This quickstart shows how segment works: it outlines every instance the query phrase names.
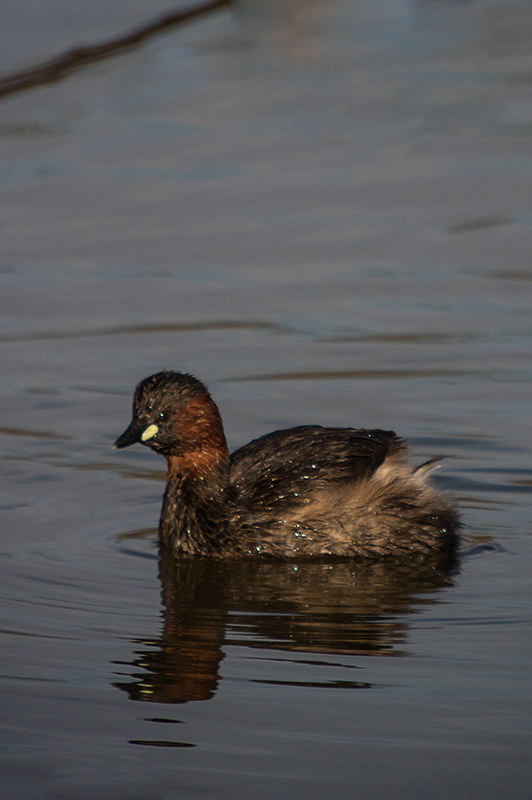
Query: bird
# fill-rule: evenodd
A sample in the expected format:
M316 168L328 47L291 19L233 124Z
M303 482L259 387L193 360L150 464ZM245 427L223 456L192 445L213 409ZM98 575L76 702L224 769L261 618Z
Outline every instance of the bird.
M188 373L165 370L143 379L134 390L132 422L114 444L116 450L139 443L164 456L167 468L167 480L159 522L159 543L166 552L222 558L246 556L284 558L326 557L400 558L453 550L456 546L460 517L449 497L432 487L428 479L439 457L413 467L408 464L409 446L392 431L304 425L268 433L229 453L220 412L204 383Z

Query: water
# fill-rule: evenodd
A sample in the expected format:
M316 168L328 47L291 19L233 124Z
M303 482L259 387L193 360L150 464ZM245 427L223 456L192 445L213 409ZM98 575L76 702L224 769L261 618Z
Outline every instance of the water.
M157 800L164 798L299 798L518 799L530 797L530 678L532 613L530 512L531 465L530 180L532 11L526 2L242 2L235 8L154 40L140 50L48 86L6 99L0 106L0 204L2 220L0 345L2 356L1 617L1 776L6 797ZM114 453L109 447L129 421L131 392L137 380L163 367L191 371L207 382L220 406L232 448L275 428L306 423L392 427L412 442L414 460L446 454L435 481L458 497L465 522L460 564L410 570L340 563L159 565L154 536L164 478L162 462L141 447ZM7 73L78 44L120 33L165 9L164 3L91 2L74 11L69 3L26 1L5 7L0 66Z

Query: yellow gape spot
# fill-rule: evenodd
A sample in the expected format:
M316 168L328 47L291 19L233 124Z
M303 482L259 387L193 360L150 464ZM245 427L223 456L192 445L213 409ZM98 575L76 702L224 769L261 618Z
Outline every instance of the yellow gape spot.
M151 423L144 431L141 435L141 442L145 442L153 437L158 431L158 426Z

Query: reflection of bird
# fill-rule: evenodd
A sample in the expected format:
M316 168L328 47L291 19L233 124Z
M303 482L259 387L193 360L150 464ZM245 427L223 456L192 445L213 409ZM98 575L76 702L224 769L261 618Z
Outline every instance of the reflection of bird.
M295 556L337 555L348 556L399 556L441 549L453 549L459 518L446 499L426 483L432 461L413 469L406 464L407 446L390 431L305 426L277 431L255 440L229 455L219 411L202 382L189 375L164 371L143 380L135 391L133 421L114 446L120 448L139 442L166 456L168 478L159 526L161 544L179 552L218 556L248 555Z
M348 656L386 656L403 655L413 609L421 604L438 602L439 592L452 584L456 564L452 556L441 552L395 561L391 560L315 559L216 559L177 557L163 549L160 562L164 625L162 631L135 641L135 656L132 663L120 662L119 682L114 684L135 700L159 703L176 703L211 699L222 679L220 665L229 646L267 651L256 658L276 658L275 651L282 651L289 662L306 664L305 670L294 668L284 679L322 688L366 689L370 686ZM256 673L243 671L247 680L256 680ZM335 655L332 660L321 657Z

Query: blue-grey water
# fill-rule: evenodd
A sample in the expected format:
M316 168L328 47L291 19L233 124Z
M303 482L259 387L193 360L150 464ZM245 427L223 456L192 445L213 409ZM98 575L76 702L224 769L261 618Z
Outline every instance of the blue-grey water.
M0 433L2 437L0 503L0 780L5 800L183 800L286 799L529 800L531 789L532 534L531 501L532 4L507 0L241 0L231 9L154 39L141 49L0 102ZM207 382L222 411L231 448L275 428L310 423L392 428L411 441L415 462L439 453L447 456L434 480L458 499L465 522L459 566L427 570L335 563L158 564L155 529L164 482L164 462L143 448L112 452L111 444L129 421L132 389L139 379L162 368L190 371ZM76 45L116 36L166 9L164 2L6 0L0 28L0 74L22 69Z

